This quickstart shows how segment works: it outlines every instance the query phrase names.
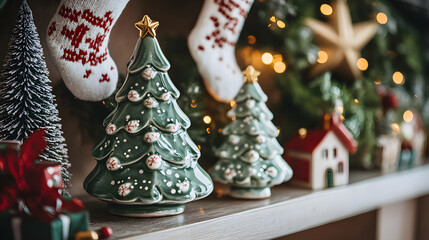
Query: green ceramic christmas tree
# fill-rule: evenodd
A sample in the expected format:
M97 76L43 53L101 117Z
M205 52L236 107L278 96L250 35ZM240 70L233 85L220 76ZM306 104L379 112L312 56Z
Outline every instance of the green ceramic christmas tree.
M275 138L279 135L277 129L271 122L273 115L265 104L267 97L260 87L257 81L260 73L253 68L253 66L249 66L243 73L245 82L235 99L236 105L226 114L234 120L229 125L225 127L222 133L227 136L227 141L222 144L215 152L220 159L214 166L210 174L214 180L231 185L231 190L230 195L237 198L254 199L265 198L271 195L270 187L274 186L289 180L292 176L292 170L282 158L283 149Z
M142 21L135 24L140 31L140 36L133 54L127 66L128 73L124 84L116 95L117 108L103 121L106 128L106 136L93 150L93 155L97 161L97 165L84 182L84 187L88 193L98 198L109 202L109 211L119 215L148 217L178 214L184 211L184 203L206 197L213 189L212 181L208 175L200 166L197 161L200 156L199 150L185 130L190 127L190 121L177 104L176 100L180 94L172 82L167 72L171 66L161 50L155 36L155 31L159 24L145 15Z

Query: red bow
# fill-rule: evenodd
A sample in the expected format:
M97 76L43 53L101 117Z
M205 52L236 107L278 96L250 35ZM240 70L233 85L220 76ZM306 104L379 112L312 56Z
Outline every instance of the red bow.
M16 211L23 217L37 218L49 222L56 218L64 210L73 212L83 210L83 205L81 201L77 199L63 199L61 195L61 188L49 188L49 190L42 192L38 192L33 189L40 189L34 184L41 184L33 180L33 176L40 173L35 171L35 163L39 156L47 146L45 138L45 130L41 129L34 132L27 138L21 146L20 157L15 150L6 149L4 156L0 156L0 186L0 212L8 209L12 209Z

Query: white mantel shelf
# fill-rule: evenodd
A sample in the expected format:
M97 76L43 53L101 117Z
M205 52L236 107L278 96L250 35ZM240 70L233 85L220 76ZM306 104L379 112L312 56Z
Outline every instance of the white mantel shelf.
M376 209L384 205L429 194L429 164L411 169L385 175L375 172L350 172L351 184L344 186L318 191L313 191L294 187L284 184L273 188L271 199L252 201L237 200L226 197L218 198L213 194L205 199L187 204L184 213L178 216L145 219L121 217L108 214L106 210L107 204L86 196L82 199L89 210L91 218L91 228L98 228L102 226L109 226L113 229L115 238L120 239L166 239L170 240L189 239L263 239L279 237L325 224Z

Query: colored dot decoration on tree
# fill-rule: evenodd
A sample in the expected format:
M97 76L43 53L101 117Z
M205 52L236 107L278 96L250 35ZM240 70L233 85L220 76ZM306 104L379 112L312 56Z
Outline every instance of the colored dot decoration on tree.
M120 164L119 160L117 158L113 157L109 158L106 162L106 166L108 169L112 171L117 170L121 167Z

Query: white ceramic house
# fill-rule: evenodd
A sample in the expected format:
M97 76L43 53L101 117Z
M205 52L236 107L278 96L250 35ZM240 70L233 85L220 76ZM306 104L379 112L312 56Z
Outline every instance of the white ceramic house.
M307 131L306 134L301 133L288 142L285 147L286 151L284 157L293 169L294 175L291 182L297 185L314 189L319 189L347 184L349 180L349 153L354 153L357 149L357 143L351 134L337 117L333 116L330 122L325 129Z
M398 166L399 157L401 152L401 141L398 135L383 135L378 137L376 147L374 154L375 165L376 164L378 168L380 168L382 172L392 172L397 170Z

